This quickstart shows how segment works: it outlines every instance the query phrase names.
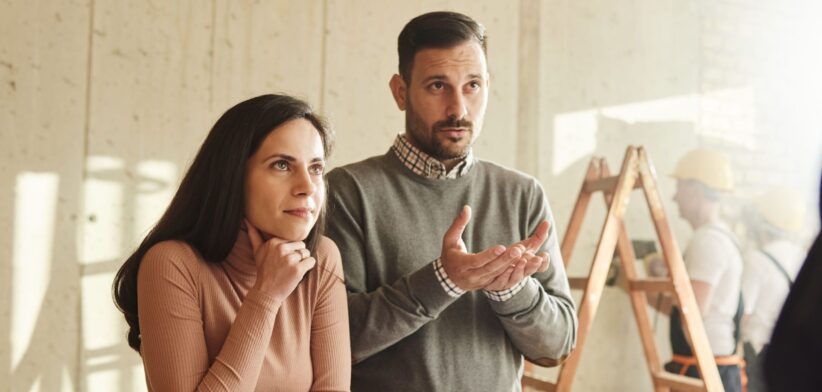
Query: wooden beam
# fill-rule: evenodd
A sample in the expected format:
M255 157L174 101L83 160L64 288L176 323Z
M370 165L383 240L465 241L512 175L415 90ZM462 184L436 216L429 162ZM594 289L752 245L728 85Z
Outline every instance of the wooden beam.
M527 387L535 388L541 392L554 392L556 389L556 385L549 381L535 376L523 375L521 382L523 390Z
M705 385L702 380L685 376L674 374L667 372L661 372L654 375L655 384L674 389L678 391L705 391Z
M648 292L673 292L674 286L670 278L647 278L643 279L636 279L628 282L631 290L638 290Z
M583 192L588 193L593 193L597 192L602 191L609 194L615 189L618 182L618 176L613 176L604 178L592 180L587 180L584 184L583 188ZM631 189L636 189L641 187L642 185L641 181L636 181Z
M584 289L588 281L588 277L569 277L568 279L570 288L579 290Z

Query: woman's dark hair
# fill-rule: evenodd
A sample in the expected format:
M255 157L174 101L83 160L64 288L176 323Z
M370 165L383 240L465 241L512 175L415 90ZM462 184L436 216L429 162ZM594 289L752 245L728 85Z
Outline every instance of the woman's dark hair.
M481 46L483 53L487 55L487 38L484 26L464 14L453 12L442 11L427 13L414 18L405 25L398 38L399 72L406 84L411 81L411 72L416 53L423 49L430 48L450 48L471 40L475 41Z
M274 129L291 120L304 119L310 122L320 135L326 158L330 153L334 134L323 118L314 113L308 104L298 99L282 95L263 95L239 103L224 113L212 128L183 179L179 188L166 211L155 226L117 272L113 284L114 301L129 325L128 342L133 349L140 351L140 333L137 296L137 276L141 261L151 247L164 240L175 240L184 241L197 251L206 261L218 263L225 259L233 247L245 216L244 195L244 186L247 161L257 150L263 141ZM305 240L306 246L314 256L324 228L325 210L324 205L316 223Z

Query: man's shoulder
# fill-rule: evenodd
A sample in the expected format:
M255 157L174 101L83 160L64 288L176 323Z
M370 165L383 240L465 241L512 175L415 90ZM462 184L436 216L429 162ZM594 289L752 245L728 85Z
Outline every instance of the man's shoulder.
M727 225L723 223L724 224L707 224L700 227L694 231L693 241L705 246L729 246L734 248L738 251L741 251L739 244L739 241L736 236Z
M386 172L390 166L390 153L370 157L360 161L340 166L330 171L328 175L329 181L333 181L343 177L365 178Z
M478 172L477 174L492 180L494 184L499 184L508 187L520 187L527 190L534 190L531 188L542 188L539 182L534 176L512 168L510 168L494 162L480 159L476 159L475 168Z

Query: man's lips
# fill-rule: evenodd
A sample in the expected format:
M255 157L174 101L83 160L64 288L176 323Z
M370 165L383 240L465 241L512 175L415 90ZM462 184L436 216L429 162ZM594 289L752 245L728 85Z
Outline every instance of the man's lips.
M295 208L297 209L292 209L284 210L285 213L298 217L303 218L308 218L312 217L313 213L313 210L309 208Z
M461 138L466 135L469 131L469 129L465 128L443 128L439 130L440 133L449 138Z

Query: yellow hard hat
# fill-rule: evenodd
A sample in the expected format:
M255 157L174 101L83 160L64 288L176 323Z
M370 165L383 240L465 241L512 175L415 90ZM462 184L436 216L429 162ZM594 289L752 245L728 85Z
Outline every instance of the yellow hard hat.
M733 182L731 166L727 157L722 153L714 150L704 149L697 149L689 152L679 160L674 171L671 176L678 179L689 180L696 180L717 191L729 191L733 190Z
M806 211L806 205L804 195L795 189L784 187L771 189L754 199L754 204L757 210L764 220L775 227L784 231L796 233L802 229Z

